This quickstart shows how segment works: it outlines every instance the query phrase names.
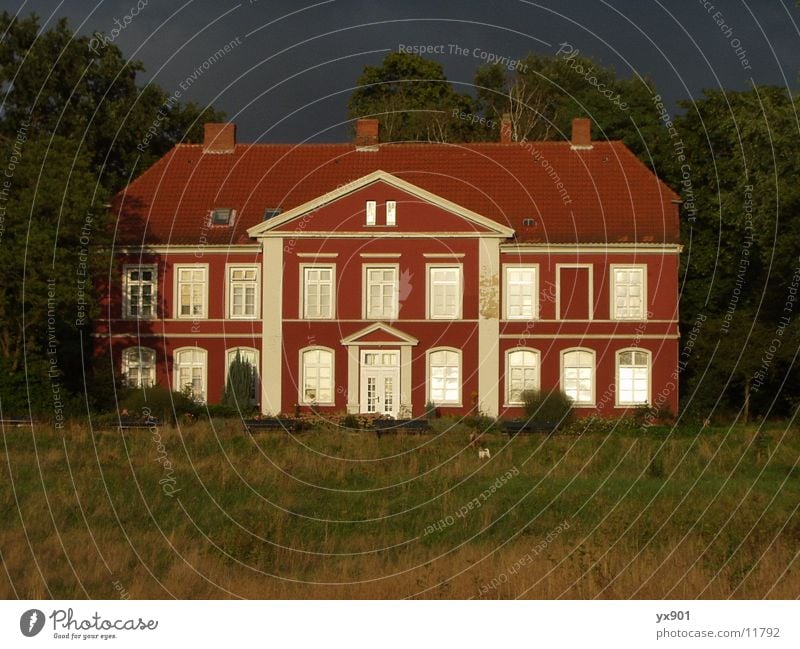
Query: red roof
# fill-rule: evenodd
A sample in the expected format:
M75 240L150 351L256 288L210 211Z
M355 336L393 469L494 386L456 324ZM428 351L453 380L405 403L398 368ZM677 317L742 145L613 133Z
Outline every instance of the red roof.
M245 230L261 222L265 209L282 208L283 212L379 169L514 229L519 242L560 243L679 243L678 196L660 180L621 142L594 142L591 149L573 149L568 142L531 142L525 143L435 144L382 144L375 150L357 150L353 144L291 145L237 144L233 153L204 153L203 145L177 145L115 198L115 208L119 214L117 245L184 244L239 244L252 242ZM208 215L213 208L233 208L237 212L232 226L208 226Z

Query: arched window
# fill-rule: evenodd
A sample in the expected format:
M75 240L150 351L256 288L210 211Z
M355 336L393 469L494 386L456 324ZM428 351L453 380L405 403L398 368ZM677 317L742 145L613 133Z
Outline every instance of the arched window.
M207 354L206 350L196 347L187 347L174 351L174 389L178 391L186 391L195 401L202 402L206 401L207 385L207 362L206 364Z
M562 389L572 400L574 405L585 406L594 405L595 395L595 368L594 351L587 349L575 349L562 351L562 364L561 381Z
M155 383L155 351L149 348L143 347L130 347L122 351L122 371L126 387L141 388L152 387Z
M633 405L647 405L650 401L650 352L642 349L628 349L617 352L617 404L622 406Z
M302 403L332 405L334 401L333 380L333 369L334 355L331 349L317 347L301 351L301 372L300 399Z
M238 354L241 361L248 363L254 368L254 374L250 397L253 404L258 403L259 373L259 353L257 349L246 347L237 347L227 350L225 385L227 388L229 371L232 364L236 359Z
M539 390L540 385L539 380L539 351L523 348L509 350L506 355L506 404L511 405L519 405L524 403L523 392Z
M461 352L453 349L439 349L430 351L428 355L428 400L437 405L461 405Z

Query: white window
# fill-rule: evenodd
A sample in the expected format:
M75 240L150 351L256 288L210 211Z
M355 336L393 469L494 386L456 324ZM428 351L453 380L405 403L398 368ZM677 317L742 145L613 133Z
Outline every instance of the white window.
M231 208L217 208L211 211L211 225L230 225L232 222L236 212Z
M371 201L366 201L366 225L372 226L377 224L376 223L377 202L373 200L369 200Z
M190 266L175 266L177 307L176 312L178 318L206 318L207 284L207 266L192 265Z
M131 347L124 350L122 354L122 370L125 386L135 388L148 388L155 385L155 378L156 360L155 351L149 348L143 347Z
M428 370L429 381L428 400L437 405L461 405L461 354L458 350L442 349L429 352L428 359Z
M381 266L379 267L365 267L366 281L366 302L365 309L367 318L374 319L396 319L399 310L398 301L398 266Z
M303 285L302 310L302 317L306 319L329 319L333 317L334 279L334 268L330 266L302 266Z
M429 266L429 282L428 286L429 296L429 309L428 314L430 319L457 319L461 317L462 290L461 285L461 266Z
M531 349L514 349L507 352L506 375L506 397L508 405L519 405L524 403L523 392L539 390L539 352Z
M250 397L252 405L258 402L258 392L259 382L258 378L259 372L259 351L253 348L243 347L238 347L227 350L227 356L225 386L227 387L230 368L235 361L237 357L243 362L249 363L254 369L254 374Z
M612 266L612 319L626 319L641 320L645 319L646 285L645 266Z
M562 389L572 400L574 405L593 405L595 397L595 384L594 352L586 349L579 349L562 352Z
M206 350L195 347L176 350L174 356L175 390L185 392L196 401L203 403L206 399L206 379L207 371L206 362L207 354Z
M145 266L124 266L124 297L123 312L125 318L140 318L144 319L156 317L157 275L157 268L154 264Z
M647 350L631 349L618 352L617 357L617 405L644 405L650 403L650 354Z
M323 348L314 348L301 351L301 402L308 404L333 404L333 352Z
M386 201L386 226L396 226L396 201Z
M257 317L258 303L258 267L250 266L248 267L229 267L229 317L245 319Z
M507 319L517 319L532 320L538 316L538 306L537 301L538 283L537 266L505 265L505 313Z

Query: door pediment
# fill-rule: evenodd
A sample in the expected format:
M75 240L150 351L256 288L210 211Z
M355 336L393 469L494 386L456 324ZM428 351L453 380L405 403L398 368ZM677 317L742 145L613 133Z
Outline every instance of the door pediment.
M418 344L417 339L401 331L382 322L378 322L360 330L342 339L341 343L346 346L375 345L414 346Z

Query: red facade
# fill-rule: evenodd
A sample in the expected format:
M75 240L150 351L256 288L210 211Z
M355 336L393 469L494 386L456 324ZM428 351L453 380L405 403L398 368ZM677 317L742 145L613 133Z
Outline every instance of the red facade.
M619 413L646 404L677 411L679 241L676 196L619 143L560 143L461 145L380 145L363 132L359 145L231 145L234 130L216 125L207 144L178 146L116 198L122 236L118 253L122 279L107 291L108 316L97 325L97 354L109 354L131 384L158 383L189 391L213 404L221 399L227 368L237 350L255 365L261 378L252 395L264 412L292 412L297 405L332 411L369 412L397 417L422 414L431 402L443 413L466 413L476 407L491 415L518 416L523 390L560 388L572 396L579 412Z

